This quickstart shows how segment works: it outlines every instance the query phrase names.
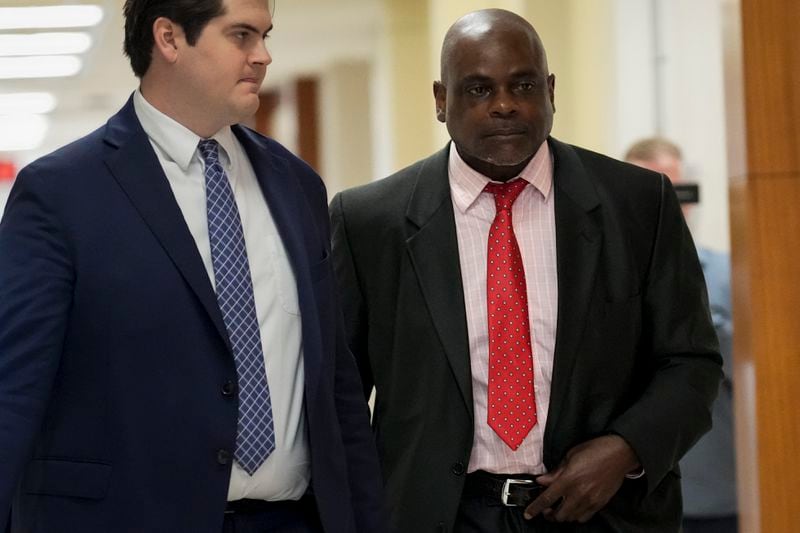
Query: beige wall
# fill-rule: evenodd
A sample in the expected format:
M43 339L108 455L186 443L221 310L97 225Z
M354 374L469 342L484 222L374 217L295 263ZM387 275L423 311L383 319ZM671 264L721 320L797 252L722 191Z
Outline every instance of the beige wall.
M564 0L557 2L549 0L387 0L387 38L390 43L390 89L395 96L389 100L392 107L394 152L391 164L393 170L409 164L442 147L448 139L446 128L435 119L431 82L439 78L439 56L442 40L449 26L462 15L475 9L493 7L512 10L531 20L542 38L547 50L550 69L556 76L556 114L553 134L574 143L607 152L612 143L609 128L614 124L613 115L617 110L607 103L613 101L613 47L612 0Z
M321 145L321 173L325 178L327 188L330 196L343 189L363 183L372 179L373 167L373 138L370 120L371 99L370 90L371 69L368 62L361 60L337 61L329 66L320 74L320 128L321 138L325 140Z
M388 101L391 108L391 128L393 140L393 156L390 164L393 169L401 168L431 152L435 144L432 123L435 119L431 88L429 59L431 46L427 26L429 0L386 0L386 33L388 56L385 60L389 62L387 89L392 97Z

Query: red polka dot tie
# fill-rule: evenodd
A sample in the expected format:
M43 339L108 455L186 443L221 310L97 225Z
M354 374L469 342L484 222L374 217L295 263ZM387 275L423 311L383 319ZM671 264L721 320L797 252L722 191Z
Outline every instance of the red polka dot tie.
M512 224L512 205L527 184L524 180L518 179L504 184L489 183L484 190L495 195L496 214L489 233L487 273L487 293L489 338L488 424L512 450L517 450L537 420L533 384L533 363L525 276L523 262Z

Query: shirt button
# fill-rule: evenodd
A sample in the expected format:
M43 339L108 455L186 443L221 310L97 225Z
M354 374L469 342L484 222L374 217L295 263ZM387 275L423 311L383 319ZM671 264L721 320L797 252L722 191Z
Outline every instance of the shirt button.
M465 470L464 465L462 462L457 462L452 465L451 471L452 469L453 474L459 476L463 474Z
M223 384L221 391L224 396L228 397L232 396L236 391L236 384L233 380L228 380Z
M217 462L221 465L226 465L230 463L231 459L231 454L228 450L224 449L219 449L217 452Z

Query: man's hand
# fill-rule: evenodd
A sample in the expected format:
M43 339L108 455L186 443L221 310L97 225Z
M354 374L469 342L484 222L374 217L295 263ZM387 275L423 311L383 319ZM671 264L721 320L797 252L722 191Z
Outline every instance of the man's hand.
M525 517L529 519L541 514L550 521L563 522L587 522L599 510L604 507L619 489L625 478L625 474L640 468L639 460L630 445L619 435L605 435L583 443L571 449L557 469L547 474L538 477L536 482L548 488L525 509Z

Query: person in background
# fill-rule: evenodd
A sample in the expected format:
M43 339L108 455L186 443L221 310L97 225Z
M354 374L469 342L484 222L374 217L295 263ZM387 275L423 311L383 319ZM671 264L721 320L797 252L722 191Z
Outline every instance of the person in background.
M17 177L0 225L0 526L5 527L11 507L11 533L256 532L374 533L383 531L383 497L377 457L357 368L345 341L329 256L330 238L326 191L318 174L280 145L238 124L257 111L260 87L271 58L264 41L274 26L267 0L126 0L124 49L141 84L121 110L97 131L27 166Z
M719 341L723 361L724 377L719 394L712 408L712 429L698 441L680 462L683 485L684 533L736 533L738 525L735 466L733 397L732 324L730 288L730 260L728 255L699 245L697 250L707 285L713 322ZM682 157L680 149L673 142L657 137L640 140L631 146L625 156L626 161L666 175L674 185L684 183ZM691 208L689 204L683 204L684 212Z
M721 377L721 359L707 304L705 287L695 248L669 181L660 175L551 138L556 78L549 72L544 46L530 23L508 10L488 9L467 14L448 29L441 52L441 80L433 84L436 118L446 125L452 141L442 150L385 179L337 194L330 205L334 234L333 256L343 303L349 343L360 366L366 393L375 385L374 425L395 529L404 533L676 532L681 525L680 481L676 463L711 425L710 409Z

